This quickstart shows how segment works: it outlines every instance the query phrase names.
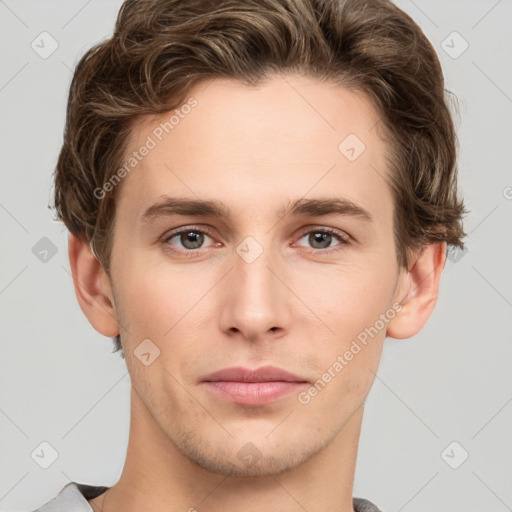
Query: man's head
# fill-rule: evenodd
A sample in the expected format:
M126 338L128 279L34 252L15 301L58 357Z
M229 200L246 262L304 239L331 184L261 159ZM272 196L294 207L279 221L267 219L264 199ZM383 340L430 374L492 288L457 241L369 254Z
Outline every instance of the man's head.
M112 38L89 51L78 64L71 88L64 144L56 170L56 210L71 231L70 256L79 304L95 328L105 336L121 336L127 364L139 400L175 447L203 467L220 473L261 474L289 469L318 453L357 415L371 387L385 337L408 338L421 330L434 308L447 243L461 246L463 205L456 196L455 133L445 99L441 67L429 42L409 17L389 2L339 1L143 1L124 3ZM307 383L293 402L289 395L265 407L242 407L212 393L203 380L210 373L231 366L259 367L265 364L286 368ZM256 445L263 459L257 466L238 467L235 455L246 440ZM145 339L146 352L161 351L149 367L141 363L136 350ZM289 411L294 418L269 435L271 429Z

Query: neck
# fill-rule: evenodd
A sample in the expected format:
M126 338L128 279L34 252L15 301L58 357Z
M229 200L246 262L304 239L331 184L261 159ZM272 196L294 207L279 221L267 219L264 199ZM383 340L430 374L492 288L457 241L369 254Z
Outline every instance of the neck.
M304 462L287 471L263 476L234 476L212 472L200 466L178 450L151 416L137 394L132 387L130 434L125 464L119 481L101 496L89 502L95 511L112 512L119 510L134 512L142 509L155 511L172 510L207 510L211 512L266 512L270 509L294 512L318 512L322 511L353 512L352 493L358 445L363 413L362 407L356 411L339 432L333 434L331 442Z

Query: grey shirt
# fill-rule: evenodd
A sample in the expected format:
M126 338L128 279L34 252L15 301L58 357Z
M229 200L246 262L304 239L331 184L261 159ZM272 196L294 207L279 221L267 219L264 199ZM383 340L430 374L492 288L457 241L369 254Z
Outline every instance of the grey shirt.
M92 499L107 491L108 487L87 485L74 482L69 482L54 499L39 508L33 512L94 512L87 500ZM383 512L368 500L360 498L353 498L353 504L355 512Z

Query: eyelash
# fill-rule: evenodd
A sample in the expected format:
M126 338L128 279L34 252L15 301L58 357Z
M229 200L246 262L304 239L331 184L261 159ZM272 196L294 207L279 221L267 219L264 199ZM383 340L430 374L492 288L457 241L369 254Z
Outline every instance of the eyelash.
M303 247L307 252L312 254L325 253L329 254L339 250L343 250L346 245L350 244L350 236L344 233L329 227L324 227L320 228L315 228L302 232L298 239L299 240L309 233L323 233L332 235L340 242L336 246L325 249L316 249L312 248L308 249ZM186 257L197 257L198 253L204 249L179 250L174 248L169 249L170 245L170 240L181 234L191 232L205 234L214 239L212 232L206 228L201 228L193 226L189 226L166 234L162 241L166 248L172 252L177 253Z

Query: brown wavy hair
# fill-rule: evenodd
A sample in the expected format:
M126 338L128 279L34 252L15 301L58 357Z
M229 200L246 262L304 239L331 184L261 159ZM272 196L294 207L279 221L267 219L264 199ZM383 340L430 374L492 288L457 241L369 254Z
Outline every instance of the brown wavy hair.
M410 251L438 241L464 248L462 218L466 212L462 200L458 200L456 157L458 143L450 110L450 93L445 89L441 66L432 45L412 18L388 0L126 0L120 9L113 36L89 48L77 64L70 88L63 144L55 171L54 206L57 216L73 234L88 241L109 276L116 196L121 186L115 187L100 200L94 192L108 181L121 166L131 133L130 121L139 115L163 113L178 107L191 87L201 80L219 77L236 80L247 85L256 85L273 74L292 72L322 80L331 80L345 88L365 92L379 111L390 153L389 183L395 197L394 234L399 266L408 266ZM121 350L121 341L119 335L115 339L115 351Z

